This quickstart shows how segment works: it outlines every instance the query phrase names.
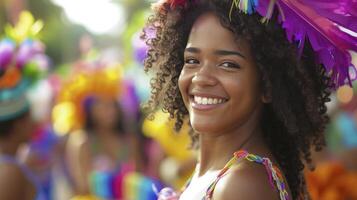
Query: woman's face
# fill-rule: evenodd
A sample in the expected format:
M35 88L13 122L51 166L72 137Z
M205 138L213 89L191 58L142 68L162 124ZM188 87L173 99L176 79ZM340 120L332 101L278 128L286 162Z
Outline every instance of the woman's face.
M248 43L243 40L236 40L233 33L221 25L218 17L211 13L206 13L199 17L193 25L184 54L184 65L179 78L179 88L183 98L185 105L188 110L191 124L194 130L199 133L218 133L236 131L241 126L251 120L253 113L260 113L262 105L262 97L259 86L259 79L257 67L255 66Z
M104 98L97 98L94 103L92 108L92 115L95 125L104 128L112 128L116 126L117 119L118 115L118 109L115 100Z

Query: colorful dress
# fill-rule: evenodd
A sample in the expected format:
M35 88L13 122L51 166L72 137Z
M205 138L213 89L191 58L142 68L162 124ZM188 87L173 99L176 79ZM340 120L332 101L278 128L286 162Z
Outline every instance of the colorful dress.
M90 176L90 183L91 191L97 196L103 199L123 199L123 193L122 189L123 179L126 174L134 171L134 165L129 157L129 147L127 143L123 143L124 146L120 149L116 155L116 158L114 159L102 152L103 147L100 143L96 142L96 137L89 137L91 148L91 154L93 157L92 170Z
M100 152L101 147L97 144L92 146L92 154L94 155L92 171L90 175L91 191L98 197L104 200L124 200L128 199L133 200L156 200L156 195L152 188L154 187L163 188L161 183L157 180L135 171L135 164L129 156L129 144L125 143L118 155L115 161L106 155Z
M263 164L268 174L270 184L274 190L277 188L281 200L289 200L290 198L286 188L282 174L278 168L272 164L269 158L261 157L253 154L249 154L247 151L242 150L235 152L233 158L226 164L224 168L216 173L210 174L214 176L208 176L207 180L202 181L202 183L210 183L205 192L205 196L201 200L211 200L216 186L219 181L228 171L232 166L243 159L252 162ZM174 200L181 199L181 200L185 198L185 194L180 196L176 193L169 189L165 188L158 193L158 200ZM185 190L187 189L191 182L190 180L184 189ZM192 198L191 193L190 196Z

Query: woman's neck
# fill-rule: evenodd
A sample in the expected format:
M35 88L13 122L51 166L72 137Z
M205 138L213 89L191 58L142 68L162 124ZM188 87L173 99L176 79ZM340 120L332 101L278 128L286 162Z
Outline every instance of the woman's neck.
M109 127L111 128L107 127L100 127L93 129L93 133L94 131L96 134L96 135L105 137L110 136L116 135L116 131L113 128Z
M260 150L256 147L265 146L260 130L255 132L251 132L250 135L246 134L226 134L221 136L215 137L204 136L200 137L200 147L199 164L200 162L199 171L199 175L202 175L209 170L218 170L222 169L225 165L232 157L235 152L242 149L246 150L250 152L259 154Z
M259 113L254 113L245 123L238 128L233 131L228 132L216 133L200 133L200 140L199 138L200 148L199 161L198 174L199 176L204 174L210 170L218 170L222 169L225 165L232 157L234 152L243 149L255 154L264 155L264 156L269 154L269 150L266 145L264 141L262 131L259 125Z

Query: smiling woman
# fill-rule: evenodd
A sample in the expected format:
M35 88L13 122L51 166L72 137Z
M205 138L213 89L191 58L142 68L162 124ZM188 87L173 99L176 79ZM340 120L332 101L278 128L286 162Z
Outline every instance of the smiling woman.
M149 19L146 31L150 30L145 37L150 48L144 69L157 73L151 81L152 91L151 99L147 105L153 110L160 108L170 113L172 118L176 118L176 128L180 129L185 118L189 117L190 124L193 130L191 134L193 145L199 149L199 162L191 179L180 195L179 200L204 199L224 200L243 199L247 200L264 199L308 199L302 171L305 162L310 163L310 150L313 146L318 149L324 144L323 131L328 120L325 103L329 101L329 90L345 81L350 80L345 68L337 69L327 66L328 72L316 60L324 60L312 51L315 43L302 39L299 47L289 41L296 30L289 30L289 40L279 22L293 20L290 12L285 12L291 1L279 0L274 1L262 0L249 1L225 0L163 0L154 6L155 13ZM174 199L175 194L163 190L158 199ZM294 38L302 37L303 30L298 30ZM265 24L261 23L262 16L269 20ZM343 58L349 59L345 54L338 54ZM156 37L149 36L153 29ZM330 57L331 64L337 62ZM333 74L331 80L326 74ZM279 9L273 10L275 3ZM296 3L296 9L302 6Z

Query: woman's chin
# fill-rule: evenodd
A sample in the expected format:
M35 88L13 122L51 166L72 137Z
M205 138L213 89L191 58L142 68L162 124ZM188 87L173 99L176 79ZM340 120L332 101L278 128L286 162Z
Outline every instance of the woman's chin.
M218 130L214 130L217 128L211 125L213 124L196 124L192 123L191 125L195 133L202 134L208 134L218 132Z

